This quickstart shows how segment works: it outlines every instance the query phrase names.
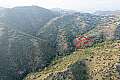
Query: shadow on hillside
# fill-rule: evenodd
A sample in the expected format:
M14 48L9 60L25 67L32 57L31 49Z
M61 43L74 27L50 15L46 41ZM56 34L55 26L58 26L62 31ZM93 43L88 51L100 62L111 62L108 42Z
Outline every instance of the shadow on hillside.
M115 39L118 39L119 41L120 37L120 23L119 26L116 28L115 33Z
M76 80L88 80L89 77L87 63L86 65L86 60L82 60L77 62L71 66L71 70L73 74L73 76L74 76Z

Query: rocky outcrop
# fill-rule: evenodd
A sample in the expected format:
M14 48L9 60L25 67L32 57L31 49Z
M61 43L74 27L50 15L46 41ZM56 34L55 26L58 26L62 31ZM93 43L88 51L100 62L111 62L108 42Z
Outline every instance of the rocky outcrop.
M44 80L58 80L56 79L65 80L75 80L75 79L72 72L69 70L65 71L51 74Z

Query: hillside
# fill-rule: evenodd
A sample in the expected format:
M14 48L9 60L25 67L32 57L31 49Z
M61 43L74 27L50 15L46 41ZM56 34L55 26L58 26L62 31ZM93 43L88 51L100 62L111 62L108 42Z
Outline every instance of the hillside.
M36 6L26 6L24 7L25 6L21 7L7 8L4 8L0 14L0 15L4 15L0 17L3 22L8 26L12 28L17 29L26 33L28 33L34 35L35 35L35 34L37 31L38 30L51 19L57 16L59 16L59 14L56 14L56 13L44 8Z
M96 36L96 38L99 37L100 39L100 36L103 36L105 41L107 38L107 40L116 39L120 37L116 35L119 35L119 31L118 27L119 29L120 18L116 16L101 16L101 18L97 26L93 29L86 33L87 34L90 36Z
M41 69L50 63L50 62L54 55L55 57L55 49L50 47L48 41L45 40L35 36L38 30L51 19L57 16L58 16L51 11L47 9L35 6L28 6L24 7L6 8L1 9L0 12L0 65L0 80L8 80L9 77L9 80L20 80L28 73L32 71L35 71L39 66L39 70L41 67ZM47 51L44 50L48 49L47 50Z
M29 74L26 78L25 80L60 80L58 79L63 80L116 80L120 79L119 76L119 72L116 66L119 64L120 46L118 48L118 45L120 45L120 41L107 41L102 43L96 44L93 47L84 49L80 49L72 54L59 59L54 61L53 62L49 67L47 67L41 71L34 73Z
M53 19L51 20L41 28L37 35L39 36L37 37L41 37L46 40L49 40L51 46L55 47L57 51L57 52L59 55L63 55L67 52L73 51L74 49L73 40L74 40L76 36L78 36L90 31L91 30L97 26L99 22L100 18L101 17L97 16L87 13L73 13L75 14L70 14L61 16ZM65 43L67 47L63 47L65 46Z
M92 47L95 43L96 44L109 40L119 40L120 38L120 17L118 16L113 15L105 16L91 14L89 13L71 12L71 10L64 14L64 10L62 13L58 9L57 11L51 10L36 6L21 6L23 7L5 8L0 8L0 65L0 80L22 80L27 74L38 71L44 71L39 73L43 76L39 78L44 77L48 78L57 77L57 74L52 74L55 73L50 71L55 69L56 72L61 74L58 77L62 75L61 71L67 75L71 75L73 79L74 78L78 78L71 74L71 67L70 69L69 67L70 71L68 71L68 67L77 62L79 63L79 60L86 58L87 54L84 54L89 47ZM49 76L42 75L44 73ZM75 50L80 49L80 52ZM47 70L42 70L46 67ZM91 43L88 46L87 43ZM55 62L56 59L60 59L56 61ZM47 69L48 66L52 66L48 68ZM87 51L88 53L91 51ZM60 61L59 65L58 61ZM91 42L88 41L91 40ZM61 58L64 57L66 58ZM82 65L81 61L80 62ZM59 66L62 65L64 66Z

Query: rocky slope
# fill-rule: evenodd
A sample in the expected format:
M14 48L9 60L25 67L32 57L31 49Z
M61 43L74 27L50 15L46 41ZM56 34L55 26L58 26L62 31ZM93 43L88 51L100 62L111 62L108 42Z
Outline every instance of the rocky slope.
M120 43L120 41L106 41L108 42L101 43L93 46L93 47L85 49L81 49L77 51L70 55L63 58L59 59L48 67L41 71L36 73L29 74L25 80L118 80L120 79L119 74L119 70L117 65L119 65L120 49L118 46Z

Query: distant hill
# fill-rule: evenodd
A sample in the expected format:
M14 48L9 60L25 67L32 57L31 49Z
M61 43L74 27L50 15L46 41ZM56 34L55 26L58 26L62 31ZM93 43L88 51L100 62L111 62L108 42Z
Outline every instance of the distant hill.
M68 14L72 14L77 12L78 11L64 9L58 8L54 8L50 9L54 12L57 12L63 15Z
M120 10L115 10L117 11L97 11L93 14L100 15L120 15Z
M10 27L15 28L13 29L17 29L30 34L35 34L37 31L38 30L48 21L53 18L59 15L55 14L51 11L47 9L36 6L26 6L24 7L17 7L9 9L6 9L2 12L4 12L4 16L1 17L2 21Z

